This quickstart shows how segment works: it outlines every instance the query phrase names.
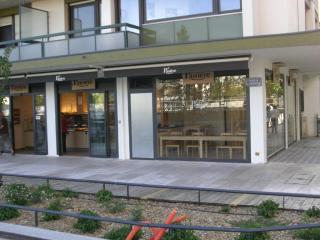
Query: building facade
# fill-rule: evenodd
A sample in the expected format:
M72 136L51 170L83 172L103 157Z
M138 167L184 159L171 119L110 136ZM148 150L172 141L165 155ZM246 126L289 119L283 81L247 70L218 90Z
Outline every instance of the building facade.
M213 161L251 163L266 163L270 157L304 137L317 136L317 119L320 112L320 75L317 63L320 59L320 38L317 0L193 0L45 0L21 1L1 1L0 6L0 54L11 46L12 75L8 84L2 110L10 123L10 133L13 145L17 153L56 156L89 156L103 158L200 161Z

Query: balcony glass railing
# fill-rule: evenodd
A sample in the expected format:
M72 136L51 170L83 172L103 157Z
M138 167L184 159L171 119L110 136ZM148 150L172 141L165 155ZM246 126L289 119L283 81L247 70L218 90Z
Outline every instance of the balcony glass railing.
M140 42L139 27L129 24L123 23L125 24L120 24L73 31L51 34L11 41L3 42L0 43L0 55L3 55L6 47L14 46L9 60L13 62L17 61L37 59L72 55L120 49L131 48L136 48L140 46ZM88 32L95 33L91 35L84 34Z
M243 37L243 30L242 13L232 13L234 14L217 15L213 16L182 20L178 20L169 22L157 23L143 25L141 41L142 41L142 45L149 45L170 44L192 42L213 40Z

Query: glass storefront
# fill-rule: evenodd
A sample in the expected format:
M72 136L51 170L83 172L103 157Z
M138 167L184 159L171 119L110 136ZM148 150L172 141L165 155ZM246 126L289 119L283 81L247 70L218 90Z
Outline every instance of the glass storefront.
M275 77L271 70L266 70L266 112L267 120L266 118L267 130L267 155L270 156L275 153L285 148L285 109L284 90L284 86L285 76L282 74L275 74Z
M114 81L88 81L84 81L75 81L64 83L59 85L60 119L60 153L75 156L82 155L80 156L107 157L109 158L118 156L116 117L116 112L115 85ZM80 89L89 85L91 89ZM77 86L73 83L77 82ZM78 87L76 91L74 87Z
M247 132L247 121L246 88L245 83L246 75L234 75L214 73L193 73L167 78L156 78L157 118L157 137L158 145L157 158L181 158L188 159L192 158L201 159L232 160L246 160Z

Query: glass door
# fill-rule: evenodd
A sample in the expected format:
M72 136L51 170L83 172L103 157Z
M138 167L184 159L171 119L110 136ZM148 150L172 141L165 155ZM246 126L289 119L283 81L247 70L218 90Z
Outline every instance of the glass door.
M44 94L37 94L33 96L34 106L34 152L37 154L47 154L47 144L46 117L46 113L45 98Z
M90 152L90 156L99 157L107 157L107 141L106 120L107 122L106 113L106 93L88 93L88 102L89 124L89 138Z

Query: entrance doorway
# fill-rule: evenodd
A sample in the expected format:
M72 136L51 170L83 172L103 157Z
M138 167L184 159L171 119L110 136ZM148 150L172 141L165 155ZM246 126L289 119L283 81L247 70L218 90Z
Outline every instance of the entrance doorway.
M45 98L44 94L32 94L34 95L12 96L13 112L12 116L13 132L13 146L16 153L27 154L47 154L47 144L46 123L46 119Z
M59 96L60 118L60 153L63 155L77 156L110 157L117 157L116 116L115 95L114 91L78 92L61 92Z

